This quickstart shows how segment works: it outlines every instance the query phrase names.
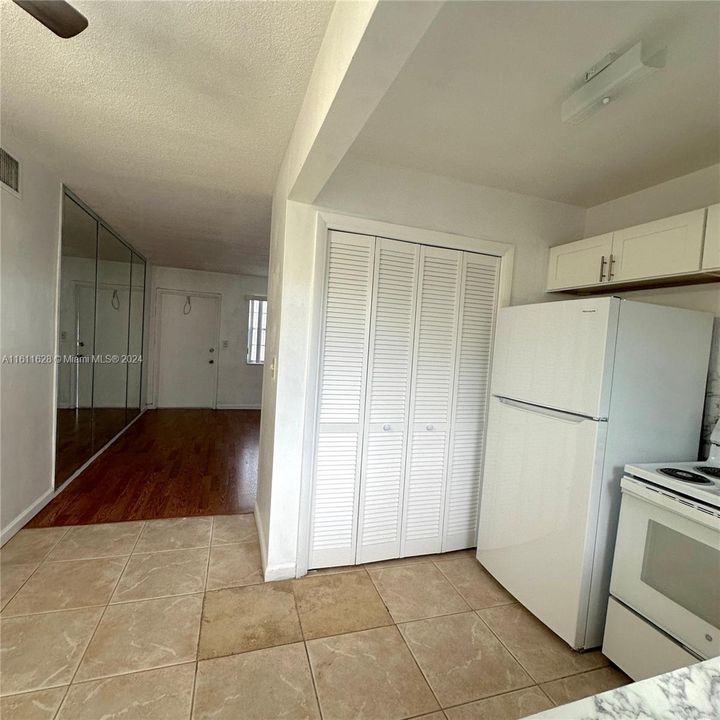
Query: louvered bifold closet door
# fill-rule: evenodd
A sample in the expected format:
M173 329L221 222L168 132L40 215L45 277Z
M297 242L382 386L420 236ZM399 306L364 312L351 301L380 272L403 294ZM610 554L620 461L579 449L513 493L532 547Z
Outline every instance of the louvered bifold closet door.
M366 378L373 275L375 237L331 231L329 238L320 353L320 367L315 447L309 568L351 564L355 562L359 485L366 390Z
M420 250L418 245L380 238L376 244L372 318L371 322L363 465L360 495L360 509L356 563L362 563L399 556L401 534L403 487L409 411L417 272Z
M496 310L498 278L500 262L498 258L471 253L463 253L463 260L455 375L453 411L450 438L450 448L442 551L446 552L475 546L477 538L477 523L490 369L490 363Z
M458 251L424 246L421 250L412 380L411 387L410 436L406 467L403 533L401 552L403 556L437 552L441 550L450 427L462 253Z

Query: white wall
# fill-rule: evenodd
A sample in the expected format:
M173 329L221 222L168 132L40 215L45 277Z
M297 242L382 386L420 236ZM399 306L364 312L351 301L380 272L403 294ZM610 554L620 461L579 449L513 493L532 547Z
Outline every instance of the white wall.
M703 169L590 208L586 212L585 236L589 237L703 207L720 202L720 164L716 164Z
M584 230L585 209L578 207L402 168L381 166L349 156L340 165L317 199L316 205L368 218L512 244L516 246L512 294L512 305L544 300L546 271L549 247L581 237Z
M158 288L190 292L216 293L221 296L220 342L219 355L217 403L218 409L241 408L257 408L261 407L263 367L258 365L248 365L246 361L247 342L248 306L247 296L264 296L267 292L267 278L247 275L238 275L154 266L151 273L150 290L148 300L152 305L149 333L152 339L147 368L148 404L154 404L154 376L158 349L155 340L157 336L156 312ZM228 348L222 347L224 339L228 341Z
M32 157L32 147L3 126L2 146L22 163L22 198L17 198L5 189L0 190L0 228L1 302L0 313L2 354L55 354L57 277L59 254L61 199L62 188L59 175ZM0 369L0 526L3 542L31 516L31 511L49 497L53 490L54 424L54 382L55 368L53 364L1 364Z
M585 236L591 236L703 207L720 202L720 165L715 165L588 209L586 215ZM709 436L713 426L720 416L720 283L693 285L661 289L629 291L617 294L630 299L710 312L716 316L703 426L703 446L701 452L707 452Z

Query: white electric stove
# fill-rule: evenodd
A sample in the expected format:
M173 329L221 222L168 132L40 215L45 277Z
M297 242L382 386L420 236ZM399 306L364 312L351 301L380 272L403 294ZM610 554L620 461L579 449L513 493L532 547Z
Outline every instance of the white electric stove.
M627 465L621 483L622 497L603 647L603 652L636 681L705 659L720 655L720 420L712 432L710 457L705 461Z

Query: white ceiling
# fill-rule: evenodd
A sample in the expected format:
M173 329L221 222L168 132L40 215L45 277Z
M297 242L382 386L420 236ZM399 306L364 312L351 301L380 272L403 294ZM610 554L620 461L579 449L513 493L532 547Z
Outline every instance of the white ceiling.
M243 2L71 1L89 20L89 28L72 40L61 40L8 0L1 0L2 123L18 128L49 161L62 169L63 181L124 237L157 264L251 274L267 274L271 196L278 169L301 104L332 5L328 2Z
M385 165L396 165L476 183L584 206L592 206L716 163L720 156L720 3L698 2L455 2L446 4L354 144L350 154ZM624 51L642 39L651 50L666 47L666 67L630 88L627 94L578 126L560 123L560 103L580 85L583 73L611 51Z

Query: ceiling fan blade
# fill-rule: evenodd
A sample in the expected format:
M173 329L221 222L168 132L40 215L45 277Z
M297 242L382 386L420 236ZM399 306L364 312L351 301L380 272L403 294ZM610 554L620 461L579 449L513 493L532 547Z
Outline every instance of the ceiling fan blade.
M88 19L63 0L12 0L20 7L61 38L71 38L83 31L88 25Z

